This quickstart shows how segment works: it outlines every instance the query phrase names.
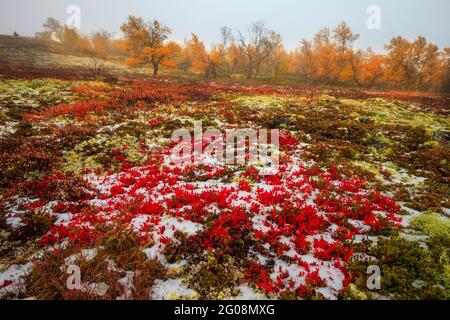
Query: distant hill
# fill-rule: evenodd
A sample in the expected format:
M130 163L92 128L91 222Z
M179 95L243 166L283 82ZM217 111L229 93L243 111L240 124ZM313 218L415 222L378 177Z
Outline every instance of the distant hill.
M10 78L21 77L25 78L32 77L78 78L90 78L94 76L92 71L94 63L104 64L102 75L104 77L127 77L140 78L149 76L150 72L146 69L130 69L123 63L124 57L112 57L106 61L95 59L91 56L78 52L71 51L67 49L61 44L57 42L44 40L28 37L19 37L0 35L0 73L3 77Z

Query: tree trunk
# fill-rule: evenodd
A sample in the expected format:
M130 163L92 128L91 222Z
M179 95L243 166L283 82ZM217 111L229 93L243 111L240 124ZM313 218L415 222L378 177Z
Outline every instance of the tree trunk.
M362 88L363 87L362 83L358 80L356 76L353 77L354 82L358 85L359 88Z
M217 75L218 77L217 72L216 65L214 64L212 64L211 69L212 73L211 71L213 79L217 79Z
M152 62L153 68L153 75L156 76L158 75L159 68L159 64L154 62L153 64Z
M253 67L251 63L249 63L247 73L247 79L250 80L253 78Z
M262 63L258 62L256 65L256 68L254 78L255 79L259 76L260 70L260 64Z

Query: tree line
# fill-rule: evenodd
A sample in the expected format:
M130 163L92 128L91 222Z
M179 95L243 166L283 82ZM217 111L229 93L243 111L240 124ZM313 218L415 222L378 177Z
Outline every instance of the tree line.
M440 50L438 46L427 41L423 36L411 41L400 36L392 38L386 46L384 54L375 53L372 49L362 50L354 49L353 44L361 36L354 33L344 21L333 29L323 28L311 39L303 39L296 50L288 50L284 47L282 36L269 28L261 21L253 23L244 30L235 32L230 27L221 27L220 32L220 40L209 48L194 32L182 44L169 40L172 30L157 19L147 23L142 17L129 16L126 22L121 25L122 39L112 39L111 34L105 31L98 31L89 36L83 35L71 28L62 25L56 20L50 17L43 26L45 30L36 34L37 37L60 42L72 49L105 59L113 55L125 56L126 64L131 67L150 65L154 76L158 75L161 67L180 69L187 73L192 72L203 74L207 78L220 78L243 77L247 79L293 77L316 84L357 86L363 88L379 88L450 92L450 47Z

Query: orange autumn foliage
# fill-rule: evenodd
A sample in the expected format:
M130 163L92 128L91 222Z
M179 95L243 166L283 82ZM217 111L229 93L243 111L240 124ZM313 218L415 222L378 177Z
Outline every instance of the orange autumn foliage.
M287 76L318 84L355 86L367 88L380 88L450 92L450 49L446 48L442 50L422 37L412 40L401 37L393 37L385 47L386 53L376 53L370 49L355 49L353 45L360 37L344 22L333 29L323 28L311 40L303 39L298 49L289 51L283 45L281 35L265 27L264 22L254 22L243 32L234 32L228 27L221 28L221 41L208 47L195 33L181 45L167 39L173 30L156 20L146 24L141 17L129 16L127 21L121 27L124 39L110 39L110 35L104 31L95 32L90 36L86 36L73 29L62 25L55 19L49 18L43 26L44 30L35 36L60 42L70 51L77 51L88 55L95 59L105 60L110 56L126 56L125 63L130 67L150 65L153 69L153 75L157 75L161 66L168 68L178 68L186 72L192 71L210 78L245 76L249 79L261 77L279 78Z

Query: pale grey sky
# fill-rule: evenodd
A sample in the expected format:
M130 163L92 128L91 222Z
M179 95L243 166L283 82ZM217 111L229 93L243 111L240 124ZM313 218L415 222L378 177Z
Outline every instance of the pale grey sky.
M450 47L450 0L0 0L0 34L11 34L15 31L22 35L32 35L37 31L41 30L41 26L47 17L52 16L64 23L68 16L65 11L69 5L78 5L81 10L81 32L88 33L100 29L118 33L120 25L129 14L142 16L147 20L158 18L173 29L172 40L181 41L193 32L197 34L209 45L219 39L219 28L224 25L231 26L234 30L243 29L253 21L264 20L267 26L282 34L286 46L290 49L297 47L301 38L310 38L323 26L333 27L342 21L346 21L356 33L361 34L361 38L355 45L359 48L371 47L378 51L382 51L384 46L392 36L401 35L411 39L421 35L442 47ZM368 16L366 10L371 4L381 7L381 30L369 30L366 25Z

